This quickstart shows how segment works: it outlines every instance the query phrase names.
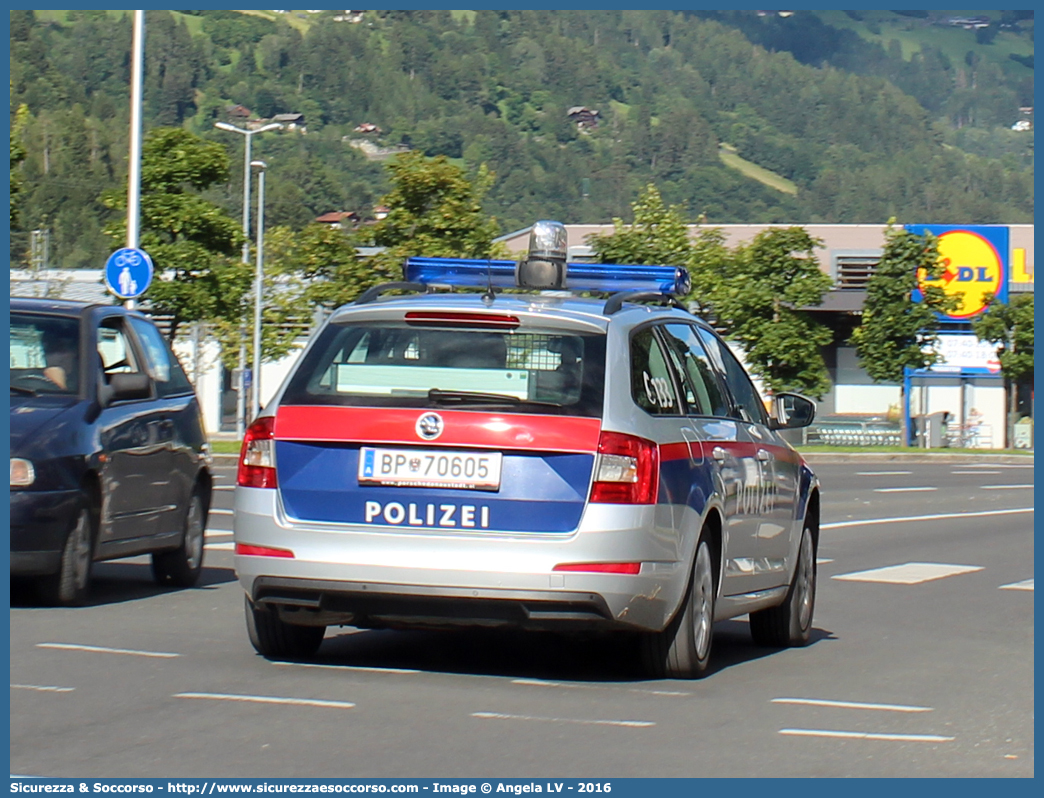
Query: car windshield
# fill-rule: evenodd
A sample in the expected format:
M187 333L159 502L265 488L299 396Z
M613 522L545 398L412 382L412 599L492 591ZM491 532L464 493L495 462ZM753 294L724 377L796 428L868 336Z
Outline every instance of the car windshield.
M338 404L395 407L500 407L511 412L599 416L602 408L605 335L546 330L447 329L387 322L329 325L305 357L287 389L283 402L293 404Z
M78 319L53 315L17 313L10 314L10 385L12 393L33 394L77 394L79 386L80 331Z

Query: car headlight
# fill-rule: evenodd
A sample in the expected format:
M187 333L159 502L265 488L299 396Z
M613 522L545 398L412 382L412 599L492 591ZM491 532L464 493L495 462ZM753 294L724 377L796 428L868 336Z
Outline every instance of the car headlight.
M12 487L16 486L23 487L33 484L35 477L35 471L32 463L28 460L20 458L10 458L10 483Z

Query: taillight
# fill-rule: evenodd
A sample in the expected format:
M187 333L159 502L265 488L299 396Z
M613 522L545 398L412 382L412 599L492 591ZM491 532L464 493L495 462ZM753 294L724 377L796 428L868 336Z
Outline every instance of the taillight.
M655 504L657 499L659 468L659 451L656 443L630 435L611 432L601 432L595 464L595 472L590 501L596 503L641 504Z
M246 431L241 450L236 481L239 486L261 488L277 488L274 449L274 417L263 417L256 420Z

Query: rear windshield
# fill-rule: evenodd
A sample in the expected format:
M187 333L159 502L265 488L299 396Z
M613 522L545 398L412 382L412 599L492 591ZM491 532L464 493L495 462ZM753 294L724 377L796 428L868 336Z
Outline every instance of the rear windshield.
M594 416L601 416L606 336L549 330L494 330L449 329L382 322L328 326L305 355L284 396L285 404L330 404L389 407L502 407L510 412Z

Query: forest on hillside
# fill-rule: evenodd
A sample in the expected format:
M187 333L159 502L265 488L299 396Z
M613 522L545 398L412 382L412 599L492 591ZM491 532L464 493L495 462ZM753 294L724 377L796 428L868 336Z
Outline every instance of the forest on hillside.
M146 13L145 127L179 126L228 148L233 168L228 184L208 189L205 197L238 216L242 182L242 136L213 129L218 120L246 124L229 110L241 105L255 120L300 113L296 129L256 136L253 155L269 162L266 222L300 229L324 212L353 211L365 219L390 185L383 161L358 149L360 139L385 152L406 149L446 156L475 175L484 164L495 174L484 207L506 233L541 218L588 224L629 216L631 204L645 185L656 184L666 202L683 207L691 221L771 223L922 221L937 223L1017 223L1033 221L1033 133L1011 130L1033 104L1032 12L991 12L990 29L953 31L945 46L931 44L940 21L923 12L845 12L845 29L828 24L818 11L760 17L754 12L609 11L487 11L249 12L210 10ZM18 181L18 219L12 222L11 266L24 264L31 230L49 229L52 266L99 267L114 243L101 232L112 216L105 199L125 190L131 29L128 11L10 11L12 178ZM900 38L879 43L852 30L882 23L859 16L874 13L909 16ZM746 165L767 169L772 180L755 180ZM15 163L16 141L25 155Z

